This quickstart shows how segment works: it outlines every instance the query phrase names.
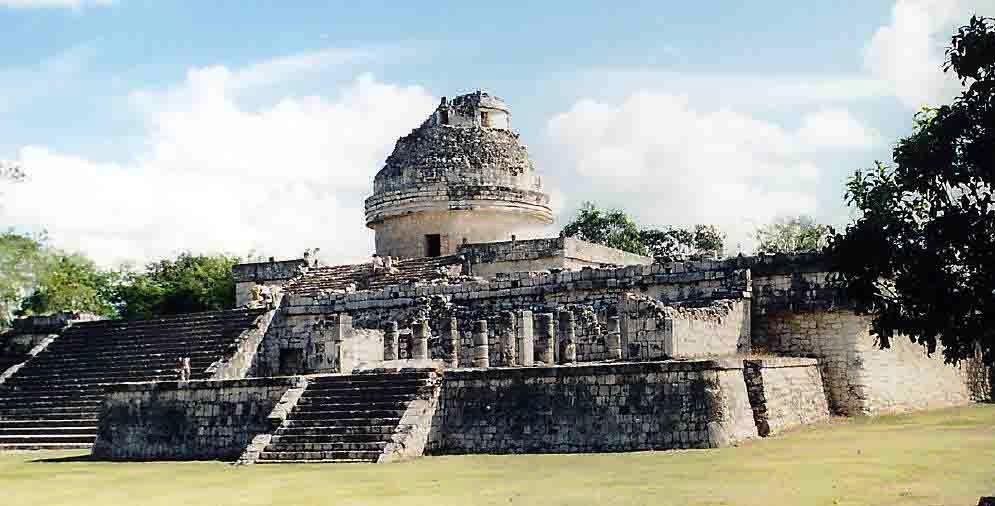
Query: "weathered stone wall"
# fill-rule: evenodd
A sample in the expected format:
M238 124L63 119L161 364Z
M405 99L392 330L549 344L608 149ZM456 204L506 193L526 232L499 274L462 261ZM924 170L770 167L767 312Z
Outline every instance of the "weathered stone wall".
M294 260L251 263L239 264L232 267L232 271L235 283L235 290L236 306L243 306L253 301L253 288L257 285L273 288L282 287L286 282L302 273L309 264L305 259L294 259Z
M434 454L485 453L547 453L623 451L676 448L719 448L757 435L743 378L742 360L722 361L622 363L579 366L446 371L440 400L426 452Z
M288 389L297 387L300 380L293 378L256 378L243 380L142 383L122 384L109 387L100 415L97 439L93 448L94 458L125 460L235 460L256 436L276 428L267 417Z
M221 359L207 368L211 380L221 380L240 379L252 375L254 366L257 362L257 356L270 325L279 309L274 308L259 316L254 323L254 325L243 332L237 337L232 350Z
M836 413L854 415L894 412L965 404L971 400L972 394L968 387L970 378L965 365L955 366L945 365L939 352L927 357L924 349L901 337L892 340L890 349L879 349L875 337L871 335L868 317L859 316L847 309L831 311L776 312L754 320L754 338L761 336L767 350L779 354L818 358L831 410Z
M748 359L744 361L744 375L758 432L762 437L796 426L829 420L829 410L817 361L813 359L778 357L767 357L760 359Z
M440 234L440 254L444 256L456 253L460 245L464 243L499 241L509 240L513 234L524 239L540 236L546 223L533 219L528 219L526 214L514 212L503 205L491 205L489 200L469 208L445 209L425 209L389 219L376 225L375 245L377 254L405 258L428 256L426 234ZM497 199L503 198L500 191L485 197Z
M708 300L672 305L668 305L644 296L628 296L623 299L619 312L622 316L622 344L625 358L632 360L648 360L678 357L685 358L750 352L750 315L749 298Z
M468 244L461 245L456 252L467 257L472 265L472 275L489 279L500 274L518 272L535 272L556 269L579 270L584 267L600 267L614 265L649 265L653 263L653 258L642 256L573 238L556 237L548 238Z
M432 298L444 298L448 304L495 311L521 309L543 310L573 304L616 304L622 296L631 293L649 296L662 302L743 298L750 290L749 271L735 269L723 270L689 271L681 264L680 272L674 271L670 263L612 268L597 268L551 273L514 273L500 279L468 281L452 283L390 285L383 289L358 292L327 292L314 295L289 294L285 304L288 314L335 313L350 313L359 321L393 321L399 319L390 316L422 310ZM363 314L377 315L365 320Z
M350 372L358 363L383 360L384 345L382 332L375 329L355 329L349 315L314 311L310 312L300 311L289 313L281 309L274 318L255 356L251 375L264 376L342 372Z

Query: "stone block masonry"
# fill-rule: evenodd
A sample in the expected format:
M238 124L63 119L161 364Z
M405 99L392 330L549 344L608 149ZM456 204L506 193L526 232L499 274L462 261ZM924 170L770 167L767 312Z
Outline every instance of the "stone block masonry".
M828 403L823 390L821 374L816 359L769 357L761 359L748 359L744 361L744 376L759 435L765 437L795 426L826 421L829 417Z
M742 360L626 363L557 367L445 371L441 394L426 452L433 454L495 453L563 453L649 450L654 449L723 447L757 435L743 376Z
M93 448L93 457L101 459L124 460L235 460L257 435L268 433L275 428L268 417L289 389L300 388L301 378L257 378L239 380L143 383L120 384L110 387L101 409L97 439Z
M978 383L972 380L968 365L953 366L945 364L939 351L932 356L927 356L924 349L901 336L891 339L891 349L879 349L876 339L870 332L869 319L844 309L833 311L776 312L754 321L760 325L755 334L760 333L768 350L775 353L793 356L813 357L818 359L830 408L833 412L850 416L907 411L967 404L974 398L984 397L981 393L971 391L969 385Z

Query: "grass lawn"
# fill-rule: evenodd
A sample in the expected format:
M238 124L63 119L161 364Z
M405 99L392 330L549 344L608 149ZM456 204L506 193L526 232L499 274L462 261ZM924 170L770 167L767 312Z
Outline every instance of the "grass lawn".
M179 463L107 463L76 460L81 452L33 452L0 454L0 505L133 505L151 506L226 505L478 505L482 504L595 505L854 505L975 505L979 496L995 494L995 404L912 415L840 421L720 450L651 452L620 454L432 457L401 464L378 465L291 465L236 467L217 462Z

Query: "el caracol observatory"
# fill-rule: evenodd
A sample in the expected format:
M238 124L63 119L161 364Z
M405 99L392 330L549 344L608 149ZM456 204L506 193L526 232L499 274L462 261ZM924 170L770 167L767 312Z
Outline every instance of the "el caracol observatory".
M511 116L507 105L500 98L478 91L448 100L443 96L438 107L422 125L398 140L393 151L375 177L373 194L365 201L367 226L375 231L375 251L382 256L407 257L430 257L452 254L463 243L480 243L509 240L513 234L527 234L553 222L549 198L518 134L511 129Z

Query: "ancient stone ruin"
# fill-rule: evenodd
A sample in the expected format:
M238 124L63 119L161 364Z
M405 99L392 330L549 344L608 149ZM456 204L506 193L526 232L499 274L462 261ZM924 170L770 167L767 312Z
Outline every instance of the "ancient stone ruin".
M829 269L818 255L752 257L659 264L645 257L565 237L539 238L529 235L551 220L547 194L511 124L509 108L498 98L479 92L443 101L427 121L400 141L375 179L373 195L366 201L367 223L376 233L376 255L368 264L321 266L308 254L303 259L245 264L233 268L239 309L140 321L88 321L75 313L22 320L0 340L0 449L91 448L94 458L135 460L226 459L240 463L321 462L387 462L430 454L622 451L721 447L827 419L831 414L855 416L952 406L990 398L990 373L975 361L952 366L899 338L885 351L877 347L866 318L853 313L847 300L826 282Z

